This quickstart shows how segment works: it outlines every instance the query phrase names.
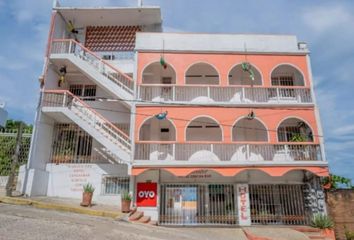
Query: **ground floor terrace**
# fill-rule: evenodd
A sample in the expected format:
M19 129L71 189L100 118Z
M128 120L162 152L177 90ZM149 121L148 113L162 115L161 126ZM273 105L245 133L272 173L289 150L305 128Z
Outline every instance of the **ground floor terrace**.
M134 205L146 215L157 221L161 225L189 226L194 225L238 225L242 226L271 224L278 225L308 225L313 214L325 211L324 195L320 183L320 176L327 175L327 169L319 167L300 168L280 167L267 168L263 167L216 169L208 168L167 168L153 169L133 168L132 172L134 184Z

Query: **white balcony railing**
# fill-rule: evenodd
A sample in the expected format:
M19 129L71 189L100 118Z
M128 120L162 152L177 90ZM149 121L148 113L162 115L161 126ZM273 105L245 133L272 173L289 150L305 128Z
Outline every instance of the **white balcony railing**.
M121 146L129 152L131 148L131 144L130 137L122 130L117 127L110 122L79 98L68 91L64 90L47 90L43 92L42 103L42 107L57 107L64 108L72 112L79 117L84 121L97 130L103 135L115 143Z
M89 64L103 75L113 82L126 91L132 95L134 87L134 82L131 77L122 72L102 58L95 53L86 48L82 45L76 41L72 39L54 39L52 43L51 50L51 54L72 54L77 57Z
M138 94L139 98L146 101L165 101L188 102L192 102L199 103L204 102L235 103L268 103L272 104L287 103L312 103L311 92L309 88L291 87L293 88L285 87L257 87L229 86L224 87L220 86L202 86L188 85L184 86L168 85L157 85L141 85L138 89L139 93Z
M201 163L213 161L225 161L240 162L267 161L283 162L296 161L322 161L320 145L316 144L249 144L237 143L233 144L217 143L166 143L135 143L135 160L166 161L180 161Z

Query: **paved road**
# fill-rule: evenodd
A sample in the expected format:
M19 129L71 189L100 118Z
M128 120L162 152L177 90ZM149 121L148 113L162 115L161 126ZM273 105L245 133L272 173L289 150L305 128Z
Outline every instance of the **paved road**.
M82 215L78 214L37 209L29 206L19 206L3 204L0 203L0 239L13 240L19 240L23 239L30 240L63 240L82 240L110 239L119 240L158 240L162 239L175 240L195 240L200 239L205 240L224 239L222 240L234 239L241 240L246 239L240 228L167 228L138 224L134 224L118 221L112 219Z

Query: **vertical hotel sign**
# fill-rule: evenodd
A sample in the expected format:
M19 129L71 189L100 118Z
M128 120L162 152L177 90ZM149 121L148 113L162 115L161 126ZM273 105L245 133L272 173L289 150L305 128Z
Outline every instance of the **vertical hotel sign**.
M237 184L237 197L238 209L238 213L239 225L243 226L247 226L251 225L250 206L249 192L249 188L248 184Z

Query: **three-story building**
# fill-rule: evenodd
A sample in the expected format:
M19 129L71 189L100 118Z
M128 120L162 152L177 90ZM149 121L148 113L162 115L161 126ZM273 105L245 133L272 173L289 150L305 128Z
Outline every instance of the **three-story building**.
M81 198L82 185L89 182L96 187L94 201L119 204L122 191L130 191L134 198L133 205L161 224L179 225L202 224L212 225L289 224L307 224L313 213L326 212L320 178L328 175L328 164L325 158L321 126L313 89L309 52L305 43L298 42L296 36L280 35L174 33L162 33L160 9L156 7L116 8L72 8L55 5L53 11L44 71L41 77L41 99L37 114L29 164L20 168L20 179L23 191L30 195L42 195Z

